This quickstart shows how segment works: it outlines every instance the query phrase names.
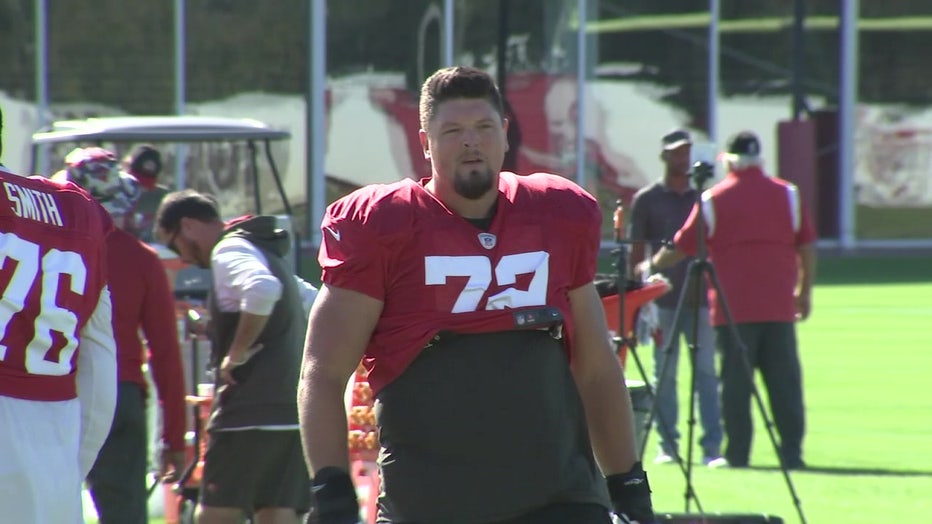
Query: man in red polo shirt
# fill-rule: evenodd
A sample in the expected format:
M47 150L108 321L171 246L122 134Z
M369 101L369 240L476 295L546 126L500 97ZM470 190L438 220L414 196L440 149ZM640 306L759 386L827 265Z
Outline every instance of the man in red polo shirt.
M798 356L795 321L807 319L811 309L811 290L815 272L814 229L808 212L802 204L796 187L791 183L766 175L762 169L760 140L753 132L743 131L732 138L722 159L728 169L727 177L703 194L702 205L709 261L714 265L723 296L713 287L709 288L712 322L722 354L722 405L727 444L724 456L732 467L748 466L753 427L750 409L752 382L744 358L752 369L759 369L767 389L774 421L780 436L782 460L789 469L805 468L802 452L805 418L803 401L801 367ZM664 248L650 260L640 265L639 270L662 269L698 252L699 232L699 209L695 205L690 215L674 239L675 249ZM741 341L735 340L727 324L726 304L736 326ZM747 351L742 356L742 342Z

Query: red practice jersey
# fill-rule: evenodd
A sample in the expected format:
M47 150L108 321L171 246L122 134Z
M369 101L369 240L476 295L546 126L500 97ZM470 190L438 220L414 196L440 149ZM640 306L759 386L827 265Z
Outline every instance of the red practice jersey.
M111 219L104 209L75 184L56 182L40 177L22 177L0 170L0 293L0 395L31 400L54 401L76 398L76 363L80 332L94 311L107 280L104 239L113 227Z
M425 189L426 178L418 182L404 180L393 184L367 186L330 205L322 224L323 239L319 255L324 284L357 291L383 301L384 309L365 353L364 363L369 370L368 379L375 393L401 374L437 332L479 333L521 328L515 310L544 305L556 307L563 313L565 341L572 340L568 291L593 281L600 238L601 214L596 200L573 182L558 176L540 173L527 176L501 172L495 216L488 231L481 230L445 206Z

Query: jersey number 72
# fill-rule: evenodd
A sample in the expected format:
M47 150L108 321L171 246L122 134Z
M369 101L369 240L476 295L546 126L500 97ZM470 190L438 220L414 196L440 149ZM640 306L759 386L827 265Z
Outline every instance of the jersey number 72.
M425 256L425 284L430 285L445 285L449 277L468 277L466 284L459 294L451 312L460 313L475 311L486 292L494 283L501 286L513 286L517 281L518 275L527 274L532 275L528 290L521 290L511 287L487 298L486 309L490 310L542 305L546 303L549 275L549 253L542 251L536 251L503 256L493 268L490 259L484 256Z

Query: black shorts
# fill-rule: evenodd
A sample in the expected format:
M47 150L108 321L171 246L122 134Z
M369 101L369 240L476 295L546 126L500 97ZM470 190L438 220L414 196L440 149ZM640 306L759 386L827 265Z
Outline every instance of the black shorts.
M210 433L206 454L199 503L209 507L238 507L249 515L262 508L293 508L298 513L308 512L311 504L311 483L304 460L299 430L263 430L251 429L235 431L216 431Z

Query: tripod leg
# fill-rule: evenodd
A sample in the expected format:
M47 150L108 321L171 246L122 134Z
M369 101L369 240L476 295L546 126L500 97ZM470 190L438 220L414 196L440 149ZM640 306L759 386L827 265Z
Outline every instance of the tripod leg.
M643 383L647 401L652 403L655 397L655 393L650 382L643 364L636 350L637 346L636 340L633 336L627 343L619 337L616 337L618 344L626 344L628 353L635 363L640 377ZM638 444L639 459L643 461L643 451L649 438L650 428L650 422L646 415L640 422L637 411L635 414L635 430L640 437ZM632 405L636 412L638 407L635 404L634 394L629 385L629 392L632 396Z
M753 398L758 408L766 430L774 450L777 455L782 473L788 487L789 492L797 511L801 524L806 524L806 520L802 509L800 500L790 477L789 472L773 429L773 425L768 415L759 391L754 385L754 371L747 358L748 350L741 338L740 334L729 309L717 275L713 266L709 263L706 268L710 281L718 295L719 305L722 309L726 319L726 325L728 330L739 349L738 354L742 356L741 360L748 379L750 383L750 389Z
M702 432L699 443L703 453L703 461L720 458L723 436L721 418L719 382L716 364L716 352L714 331L710 323L709 307L701 306L694 309L687 319L692 325L686 325L685 330L691 334L692 345L690 354L694 385L692 390L697 400Z
M683 317L686 294L690 286L685 285L680 289L676 307L669 325L664 325L665 330L662 348L659 352L661 356L659 370L655 370L656 383L655 390L659 392L666 392L664 388L672 388L675 397L675 382L676 366L675 361L672 357L674 348L679 348L675 341L679 335L681 322ZM684 495L686 511L690 511L690 504L693 500L701 514L703 510L692 484L692 460L683 461L677 449L672 449L676 453L674 457L685 478L686 484ZM675 435L676 427L675 421L659 411L658 395L654 399L646 425L648 433L655 416L661 426L663 435ZM696 260L692 260L687 267L687 282L691 278L699 278L701 269ZM640 452L643 458L648 438L644 438ZM655 366L657 361L655 357Z

